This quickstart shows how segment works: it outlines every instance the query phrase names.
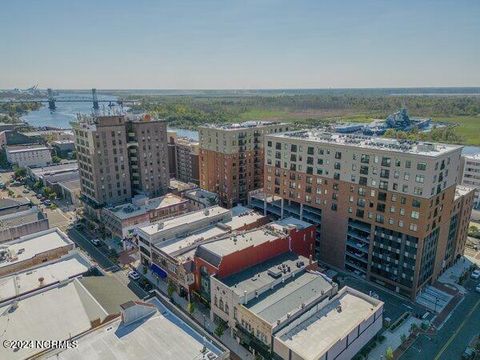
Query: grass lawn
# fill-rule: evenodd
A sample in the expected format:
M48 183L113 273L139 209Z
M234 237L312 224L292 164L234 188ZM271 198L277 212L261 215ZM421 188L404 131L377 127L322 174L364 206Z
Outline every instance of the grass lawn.
M460 117L440 118L434 118L433 117L434 121L445 122L459 125L455 128L455 132L459 135L464 139L464 145L480 146L480 116L458 116Z

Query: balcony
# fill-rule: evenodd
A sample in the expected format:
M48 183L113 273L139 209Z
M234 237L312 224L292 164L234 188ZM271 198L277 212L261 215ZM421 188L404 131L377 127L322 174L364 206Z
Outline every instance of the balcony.
M350 250L348 246L347 245L346 256L356 260L364 264L365 268L366 269L368 262L368 254L355 250Z

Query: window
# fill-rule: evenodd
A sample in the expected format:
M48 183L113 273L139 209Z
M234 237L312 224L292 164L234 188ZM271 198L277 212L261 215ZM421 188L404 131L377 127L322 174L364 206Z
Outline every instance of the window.
M412 202L412 207L416 208L420 208L421 202L417 199L413 199Z
M424 183L424 175L419 175L417 174L415 178L415 181L418 183Z
M427 164L423 162L421 162L417 164L417 170L421 170L422 171L426 170L426 168Z
M411 214L411 218L415 219L419 219L419 212L417 211L412 211Z
M390 167L391 163L391 159L387 157L382 157L381 165L386 167Z
M417 224L411 223L410 226L410 230L413 231L417 231Z
M414 187L414 194L417 195L422 195L423 193L423 189L418 187Z
M341 154L342 156L341 152L336 152L335 155L335 159L341 159Z
M382 178L388 179L389 177L390 172L389 171L388 169L381 169L380 176Z
M406 160L405 164L405 168L411 168L411 161L410 160Z
M365 154L362 154L361 157L361 163L365 163L368 164L370 160L370 156Z

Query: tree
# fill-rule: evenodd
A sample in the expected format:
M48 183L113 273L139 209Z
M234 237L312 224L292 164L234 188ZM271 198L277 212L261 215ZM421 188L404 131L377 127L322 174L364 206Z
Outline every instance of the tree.
M61 158L58 156L54 155L53 157L52 155L52 162L55 163L59 163L61 162Z
M27 174L27 172L25 168L16 168L14 172L14 177L17 179L24 178Z
M385 356L386 360L393 360L394 358L394 353L392 347L388 347L385 353Z
M38 190L40 190L43 186L43 182L40 180L38 180L34 183L33 188L33 189Z
M418 325L416 323L412 323L410 327L410 332L413 333L417 330L418 330Z
M193 314L195 310L195 306L193 302L189 302L187 305L187 311L191 314Z
M224 332L226 327L223 321L220 321L217 326L214 332L218 337L220 337L222 336Z
M176 288L174 284L171 280L168 281L167 292L169 297L172 298L174 291L175 293Z

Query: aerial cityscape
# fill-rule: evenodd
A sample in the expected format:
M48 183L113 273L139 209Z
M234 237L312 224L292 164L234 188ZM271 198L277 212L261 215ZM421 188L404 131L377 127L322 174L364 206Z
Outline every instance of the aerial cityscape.
M480 360L480 42L480 3L473 1L328 1L139 1L28 1L0 4L0 32L6 35L0 65L0 359L131 360L282 360Z

